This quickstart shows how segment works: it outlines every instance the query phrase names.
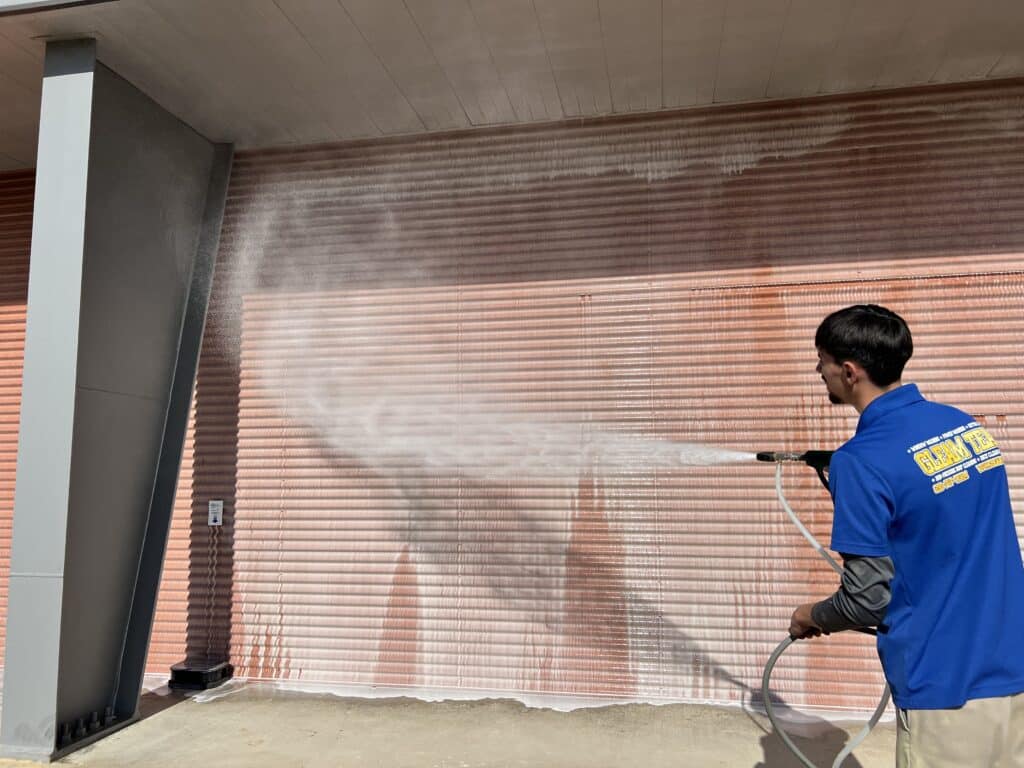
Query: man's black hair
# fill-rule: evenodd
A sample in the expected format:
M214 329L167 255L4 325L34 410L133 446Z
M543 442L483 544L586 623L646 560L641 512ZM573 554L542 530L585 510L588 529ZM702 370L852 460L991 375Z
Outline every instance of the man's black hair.
M904 320L893 311L877 305L868 304L852 306L836 311L825 318L817 329L814 346L825 351L838 362L853 361L862 366L874 384L881 387L886 386L900 379L903 369L913 352L913 343L909 328Z

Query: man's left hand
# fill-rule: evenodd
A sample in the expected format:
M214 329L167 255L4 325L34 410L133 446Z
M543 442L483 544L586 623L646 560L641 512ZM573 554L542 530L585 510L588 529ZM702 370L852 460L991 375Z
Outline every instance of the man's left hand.
M806 639L822 635L822 630L814 621L812 617L812 611L813 603L806 603L797 607L792 615L789 631L790 636L794 639Z

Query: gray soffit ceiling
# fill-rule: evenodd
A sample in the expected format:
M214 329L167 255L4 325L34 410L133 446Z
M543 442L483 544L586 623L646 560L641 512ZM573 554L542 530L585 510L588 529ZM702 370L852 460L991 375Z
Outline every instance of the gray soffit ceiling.
M212 140L233 140L242 148L331 141L576 118L1024 75L1024 0L123 0L0 18L0 170L34 165L43 52L47 38L87 35L97 38L100 59Z

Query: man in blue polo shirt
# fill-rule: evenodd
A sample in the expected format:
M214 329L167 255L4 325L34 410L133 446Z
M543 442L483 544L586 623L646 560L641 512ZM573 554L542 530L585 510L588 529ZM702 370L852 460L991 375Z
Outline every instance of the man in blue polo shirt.
M851 405L861 414L855 435L835 452L830 465L830 487L835 509L830 547L844 557L845 570L838 592L823 601L799 606L791 616L791 636L805 637L862 626L878 626L878 652L898 710L897 766L1024 768L1024 568L1010 505L1007 478L1000 449L984 426L962 410L924 400L915 384L901 384L902 369L912 354L912 337L906 324L897 314L876 305L856 305L828 315L816 332L818 368L832 403Z

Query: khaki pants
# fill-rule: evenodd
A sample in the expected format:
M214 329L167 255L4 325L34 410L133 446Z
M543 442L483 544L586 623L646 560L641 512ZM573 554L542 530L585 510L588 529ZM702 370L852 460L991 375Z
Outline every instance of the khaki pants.
M897 710L897 768L1024 768L1024 693L1013 696L971 700L960 709L932 710Z

